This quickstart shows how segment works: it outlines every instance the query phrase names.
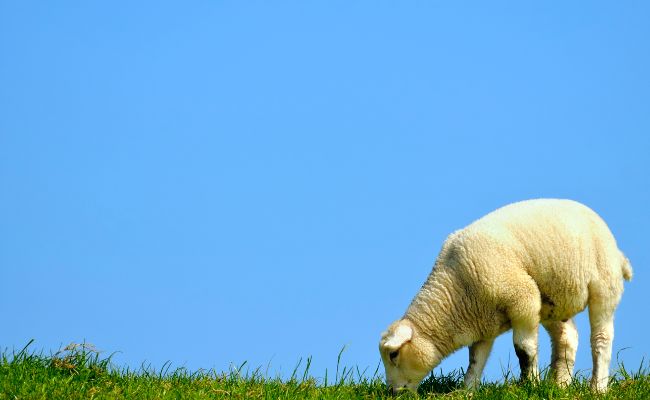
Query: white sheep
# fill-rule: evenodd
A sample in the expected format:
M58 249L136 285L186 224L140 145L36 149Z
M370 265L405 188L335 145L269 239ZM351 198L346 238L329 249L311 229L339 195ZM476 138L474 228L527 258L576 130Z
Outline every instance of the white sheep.
M539 379L537 352L539 322L547 329L552 341L552 357L551 372L559 385L567 385L571 381L578 341L578 335L572 317L589 306L593 362L592 389L603 393L607 388L613 336L613 317L623 291L622 279L631 280L632 272L629 262L619 249L613 236L604 221L588 207L570 200L540 199L515 203L494 211L447 238L429 276L401 319L393 323L382 335L379 348L386 371L387 385L397 391L403 388L416 390L420 381L448 355L464 346L469 346L469 365L463 381L467 387L474 388L479 384L482 372L496 337L512 328L514 347L520 363L522 379Z

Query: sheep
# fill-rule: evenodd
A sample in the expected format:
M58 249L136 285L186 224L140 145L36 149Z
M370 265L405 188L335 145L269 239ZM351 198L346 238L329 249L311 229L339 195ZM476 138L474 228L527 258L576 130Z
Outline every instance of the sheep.
M539 379L537 351L539 323L548 331L552 342L551 374L558 385L565 386L571 382L578 341L578 334L572 317L589 306L593 368L591 386L594 391L605 392L607 388L613 336L613 315L623 293L623 280L632 280L632 269L629 261L618 248L615 239L605 223L594 211L576 201L555 199L535 199L511 204L494 211L449 236L444 243L430 274L401 319L391 324L381 337L379 347L386 374L386 384L396 392L402 389L416 390L421 380L447 356L462 347L469 346L469 366L464 377L465 386L473 390L480 383L482 372L496 337L512 328L515 351L519 361L522 379Z

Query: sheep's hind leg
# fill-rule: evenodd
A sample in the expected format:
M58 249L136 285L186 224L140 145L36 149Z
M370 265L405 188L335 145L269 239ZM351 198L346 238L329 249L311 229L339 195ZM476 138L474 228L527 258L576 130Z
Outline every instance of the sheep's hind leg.
M609 367L611 359L612 345L614 333L613 317L614 311L612 305L589 301L589 314L591 329L591 342L593 366L591 386L593 390L602 393L607 390L609 375Z
M469 366L464 378L464 383L467 388L473 389L477 388L481 380L482 373L489 355L491 351L494 339L489 339L474 343L469 348Z
M566 386L571 383L578 343L578 334L573 319L565 321L551 321L543 323L551 338L552 345L551 370L552 375L556 383L560 386Z

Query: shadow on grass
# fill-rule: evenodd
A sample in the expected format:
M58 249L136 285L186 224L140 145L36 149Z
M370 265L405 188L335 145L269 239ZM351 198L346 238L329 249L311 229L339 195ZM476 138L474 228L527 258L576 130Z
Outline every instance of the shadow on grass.
M418 389L418 394L422 395L433 394L446 394L460 389L464 389L463 382L463 375L462 371L454 371L448 374L435 376L433 372L424 380L423 380Z

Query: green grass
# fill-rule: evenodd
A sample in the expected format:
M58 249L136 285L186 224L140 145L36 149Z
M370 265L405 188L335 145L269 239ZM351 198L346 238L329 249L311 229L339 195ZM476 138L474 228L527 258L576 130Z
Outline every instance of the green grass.
M504 379L505 383L490 383L473 392L462 389L462 376L460 372L442 376L429 376L421 385L417 396L409 393L394 397L389 394L377 372L371 378L357 369L337 368L332 378L315 379L309 375L310 359L297 365L290 379L268 378L259 369L243 373L246 367L232 368L228 373L202 370L193 372L181 368L170 372L168 367L156 372L147 367L137 371L118 368L112 365L110 356L103 358L89 345L70 345L66 349L50 356L28 351L28 346L20 352L4 352L0 354L0 400L17 399L213 399L222 398L245 399L346 399L350 398L367 399L400 398L487 399L650 399L650 376L644 367L629 373L622 364L612 379L609 392L603 396L592 394L585 378L579 378L570 386L562 390L547 380L536 383L520 383L509 374Z

